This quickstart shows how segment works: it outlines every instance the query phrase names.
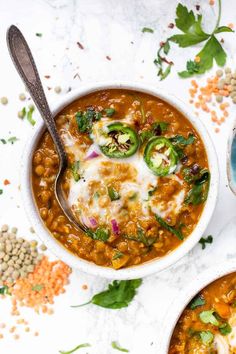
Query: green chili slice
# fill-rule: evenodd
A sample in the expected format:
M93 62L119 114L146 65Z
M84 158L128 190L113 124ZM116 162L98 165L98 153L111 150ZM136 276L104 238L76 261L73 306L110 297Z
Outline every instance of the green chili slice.
M151 139L150 139L148 143L145 148L144 155L144 159L146 163L149 168L155 175L160 176L164 176L168 175L172 173L176 170L178 160L178 156L176 151L170 140L164 137L156 137Z
M130 127L119 122L113 123L107 126L107 137L106 141L108 141L103 145L99 146L103 154L111 158L126 158L134 155L137 150L139 146L139 138L136 132Z

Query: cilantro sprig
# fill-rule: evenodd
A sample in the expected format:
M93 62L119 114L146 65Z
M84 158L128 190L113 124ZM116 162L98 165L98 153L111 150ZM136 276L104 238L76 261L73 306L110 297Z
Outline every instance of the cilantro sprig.
M70 306L74 308L79 307L86 305L93 304L102 307L112 309L120 309L128 306L135 296L139 287L140 287L142 283L142 279L134 279L132 280L123 280L119 281L115 280L110 284L108 285L108 289L93 296L91 300L83 305Z
M201 50L196 55L194 60L188 60L186 64L186 70L179 72L179 76L183 78L187 78L197 74L202 74L211 69L215 61L221 67L225 65L227 56L221 44L216 37L217 34L225 32L233 32L233 30L226 26L220 26L221 12L221 0L218 0L219 7L218 16L214 30L210 33L205 32L202 25L202 15L195 15L192 10L189 11L187 7L179 3L176 10L175 26L183 33L172 35L174 36L169 37L165 43L161 43L160 47L157 53L157 58L153 61L158 68L158 75L162 81L164 79L169 75L173 63L161 54L169 54L170 48L170 42L175 43L182 48L186 48L204 42L206 43Z

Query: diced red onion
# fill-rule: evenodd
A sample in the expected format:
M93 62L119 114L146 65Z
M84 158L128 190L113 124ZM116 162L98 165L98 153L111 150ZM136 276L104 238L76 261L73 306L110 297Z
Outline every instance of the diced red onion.
M86 160L92 159L98 157L99 155L96 151L92 151L86 158Z
M114 219L112 219L111 222L112 228L112 232L113 230L114 234L118 235L120 231L119 228L117 221Z
M89 220L92 227L96 227L97 226L97 222L95 218L91 217L90 216Z

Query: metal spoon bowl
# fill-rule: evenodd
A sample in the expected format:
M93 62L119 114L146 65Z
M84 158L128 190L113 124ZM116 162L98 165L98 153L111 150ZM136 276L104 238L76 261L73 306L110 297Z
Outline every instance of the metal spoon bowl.
M7 32L7 42L9 51L13 62L17 70L29 92L43 119L55 145L59 158L59 169L55 181L55 196L60 206L70 221L78 228L85 232L88 231L87 227L78 221L74 216L66 200L66 196L62 188L62 181L64 173L68 166L67 156L62 142L57 130L56 125L50 110L42 85L35 62L29 47L22 33L16 26L12 25Z

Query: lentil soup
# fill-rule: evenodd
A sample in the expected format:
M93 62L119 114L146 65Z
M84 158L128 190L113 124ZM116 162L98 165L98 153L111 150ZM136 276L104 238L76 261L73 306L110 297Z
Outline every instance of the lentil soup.
M63 188L69 204L76 218L87 227L88 232L84 233L73 226L63 213L56 200L54 192L54 183L58 168L58 157L52 139L47 131L43 134L33 155L32 180L34 196L41 218L52 235L70 251L80 257L99 265L111 267L115 269L137 265L155 258L161 258L176 248L191 234L198 222L207 199L210 177L206 152L202 140L190 122L176 109L158 98L144 93L122 89L110 89L95 92L80 98L68 106L56 116L56 123L67 153L69 165L64 177Z
M236 354L236 273L232 273L215 281L202 290L189 304L179 319L172 336L169 350L169 354L226 354Z

